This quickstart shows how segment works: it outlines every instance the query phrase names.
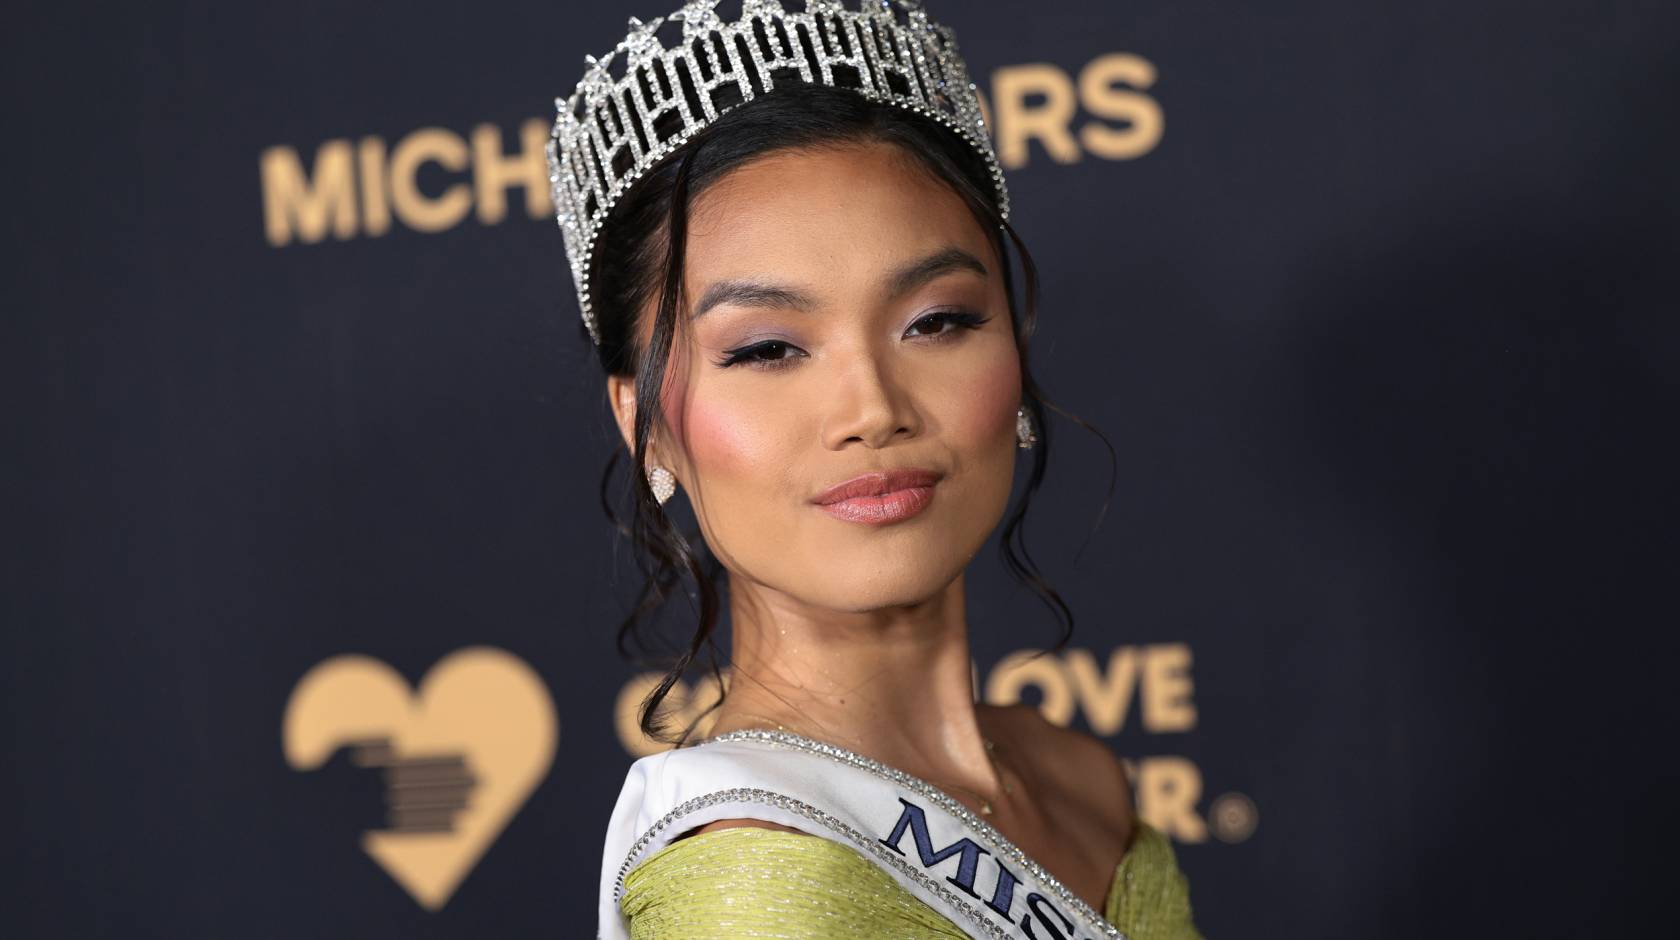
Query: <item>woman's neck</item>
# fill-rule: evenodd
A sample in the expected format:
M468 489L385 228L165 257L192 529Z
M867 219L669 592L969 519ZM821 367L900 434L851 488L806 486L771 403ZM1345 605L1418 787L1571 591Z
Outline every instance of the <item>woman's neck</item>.
M914 606L855 613L814 610L783 593L736 579L730 585L734 641L727 695L716 714L711 733L776 726L843 747L931 781L944 781L989 795L1002 786L987 752L975 701L961 576L937 596Z

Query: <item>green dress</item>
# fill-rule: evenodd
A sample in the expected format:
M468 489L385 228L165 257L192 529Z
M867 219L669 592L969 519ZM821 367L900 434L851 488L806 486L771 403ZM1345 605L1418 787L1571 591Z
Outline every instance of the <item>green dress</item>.
M718 829L677 841L650 856L626 875L622 905L633 939L696 940L724 937L820 940L887 937L908 940L963 938L969 935L900 886L890 875L852 848L824 838L756 827ZM1192 920L1187 879L1179 869L1170 843L1164 835L1139 819L1130 847L1117 867L1104 902L1103 917L1133 940L1202 940Z

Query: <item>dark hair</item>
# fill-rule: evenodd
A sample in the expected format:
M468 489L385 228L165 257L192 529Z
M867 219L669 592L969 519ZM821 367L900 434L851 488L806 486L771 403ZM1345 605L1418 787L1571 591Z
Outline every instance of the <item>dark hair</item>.
M661 417L660 392L675 332L690 203L710 185L745 162L774 151L871 142L895 144L962 197L988 234L999 259L1019 353L1024 400L1038 432L1029 480L1003 526L1000 550L1007 569L1042 598L1062 625L1055 649L1065 645L1072 632L1073 612L1039 572L1024 543L1025 514L1045 472L1052 437L1043 411L1049 408L1094 431L1087 423L1046 401L1028 369L1028 343L1036 323L1037 272L1015 229L1002 219L987 161L958 132L911 110L869 99L848 89L792 82L730 109L647 172L610 211L592 255L591 294L600 337L598 356L607 374L635 376L637 407L630 472L633 508L628 524L615 512L609 486L621 455L616 447L602 475L601 498L608 517L632 541L645 581L633 608L618 629L618 649L628 657L630 639L648 649L643 627L687 578L693 585L698 624L683 649L663 662L666 674L641 704L637 724L651 739L679 743L694 725L673 736L658 706L704 650L713 675L722 678L713 636L721 609L715 580L722 567L697 536L681 533L657 502L644 476L647 442ZM1019 251L1025 285L1024 309L1017 313L1011 271L1003 238L1005 231ZM659 290L649 346L638 349L638 315Z

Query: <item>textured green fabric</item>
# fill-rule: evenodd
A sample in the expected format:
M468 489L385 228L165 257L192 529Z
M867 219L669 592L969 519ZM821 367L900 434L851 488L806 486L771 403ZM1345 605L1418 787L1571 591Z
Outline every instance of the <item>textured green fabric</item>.
M840 938L885 937L926 940L967 937L957 926L904 889L883 870L850 847L826 839L757 827L738 827L707 832L678 841L649 857L626 876L622 905L634 940L697 940L722 937L836 940ZM1192 920L1187 879L1178 868L1171 844L1161 833L1140 821L1132 844L1114 874L1104 906L1103 916L1134 940L1202 940Z

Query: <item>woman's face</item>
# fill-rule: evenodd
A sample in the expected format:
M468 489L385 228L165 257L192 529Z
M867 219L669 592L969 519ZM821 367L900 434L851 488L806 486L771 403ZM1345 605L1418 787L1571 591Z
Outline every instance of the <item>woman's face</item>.
M649 459L672 470L695 511L706 543L733 575L823 610L862 611L921 602L946 588L979 550L1006 508L1016 456L1015 417L1022 393L1017 351L1001 273L989 240L962 200L891 145L869 144L770 154L734 170L706 190L691 206L680 322L662 397L666 426L655 436ZM614 376L609 389L627 441L634 409L634 381ZM651 331L651 308L641 323L644 349ZM855 490L835 492L837 485L861 479Z

